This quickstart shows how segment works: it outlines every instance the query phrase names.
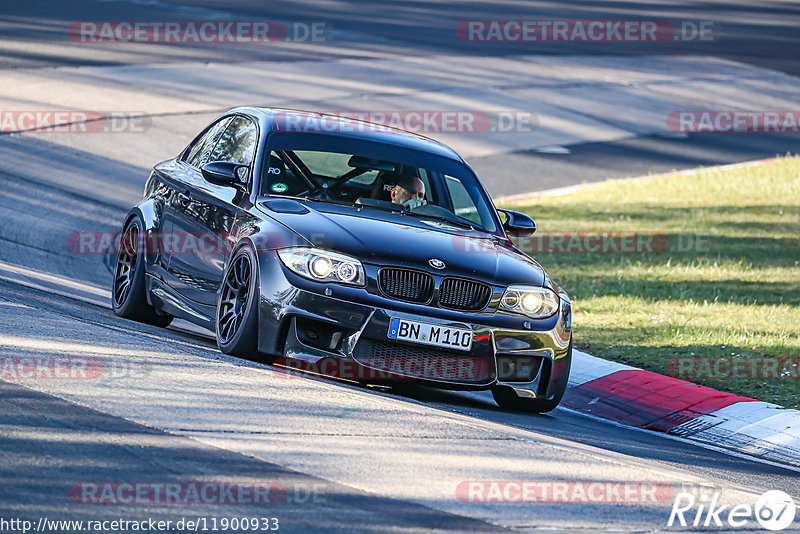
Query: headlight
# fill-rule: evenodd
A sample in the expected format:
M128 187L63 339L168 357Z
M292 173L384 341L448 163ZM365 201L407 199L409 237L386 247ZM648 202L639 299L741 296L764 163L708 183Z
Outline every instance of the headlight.
M359 260L342 254L305 247L294 247L279 250L278 254L284 265L294 272L309 279L322 282L334 282L355 285L364 285L365 278L364 269Z
M505 311L522 314L535 319L540 319L548 317L552 315L558 310L559 304L559 298L554 292L548 289L544 288L524 286L509 286L506 290L501 300L499 308Z

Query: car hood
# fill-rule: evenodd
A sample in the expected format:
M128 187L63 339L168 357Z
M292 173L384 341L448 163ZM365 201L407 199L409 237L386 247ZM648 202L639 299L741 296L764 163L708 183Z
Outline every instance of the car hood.
M444 275L474 278L497 285L522 284L542 286L546 277L540 265L517 250L506 240L485 232L455 227L437 219L409 216L368 207L357 207L342 205L281 200L282 208L275 210L271 202L259 202L259 209L270 217L276 219L317 247L340 252L356 257L365 263L383 266L400 266L414 268ZM431 259L441 260L446 265L442 270L433 269L429 263ZM288 202L294 202L299 207L285 209Z

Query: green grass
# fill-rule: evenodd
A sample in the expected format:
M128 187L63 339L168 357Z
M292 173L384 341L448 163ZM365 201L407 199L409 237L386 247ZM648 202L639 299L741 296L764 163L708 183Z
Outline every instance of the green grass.
M531 253L573 298L575 346L601 357L675 376L677 371L667 364L673 358L725 358L730 363L744 358L749 366L752 358L791 358L800 363L800 157L784 157L762 165L720 171L700 169L689 175L660 175L633 181L614 181L555 196L541 196L528 206L508 206L534 216L541 232L616 232L661 233L669 236L669 248L657 253ZM800 409L800 370L781 359L781 367L789 377L778 379L692 379L703 385ZM677 241L696 243L699 236L701 246L679 247Z

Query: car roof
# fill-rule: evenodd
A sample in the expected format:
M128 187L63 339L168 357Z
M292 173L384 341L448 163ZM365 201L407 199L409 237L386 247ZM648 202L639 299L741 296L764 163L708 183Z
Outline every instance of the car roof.
M238 113L247 114L259 120L263 132L283 131L327 134L362 140L369 140L391 144L411 149L428 152L464 163L464 159L451 148L435 140L417 133L367 121L328 113L280 108L248 107L241 107L230 110L225 114Z

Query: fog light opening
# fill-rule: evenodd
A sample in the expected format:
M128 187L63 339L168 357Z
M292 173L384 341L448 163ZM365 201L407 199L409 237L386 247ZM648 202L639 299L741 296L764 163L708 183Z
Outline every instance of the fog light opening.
M324 350L328 352L340 352L340 346L343 340L346 336L351 334L351 332L342 330L332 325L306 318L298 317L296 325L297 338L303 344L311 347Z
M531 382L538 374L541 363L541 359L533 356L498 356L497 361L497 373L499 381L518 382Z
M311 329L305 329L304 333L309 339L313 340L317 340L319 337L319 335L315 330Z

